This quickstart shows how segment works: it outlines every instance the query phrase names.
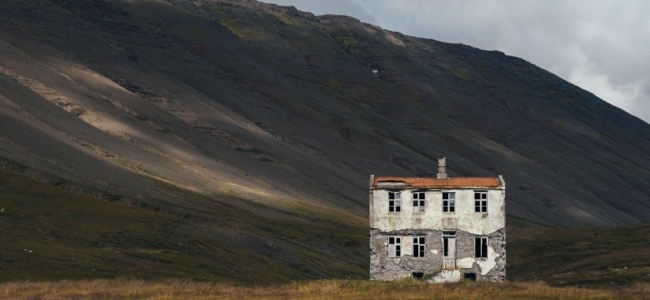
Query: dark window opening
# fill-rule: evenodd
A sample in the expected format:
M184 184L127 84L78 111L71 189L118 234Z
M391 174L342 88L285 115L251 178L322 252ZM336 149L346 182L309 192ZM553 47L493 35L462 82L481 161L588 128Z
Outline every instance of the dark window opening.
M422 272L413 272L412 275L413 278L418 279L423 279L424 275L424 273Z
M401 255L401 238L399 237L391 237L393 236L389 237L388 253L390 257L400 257Z
M453 192L443 192L443 212L455 212L455 193Z
M476 237L475 240L475 257L480 258L487 258L488 256L487 241L487 237Z
M421 191L417 191L419 192L414 192L412 193L414 212L424 212L425 198L425 192Z
M475 207L475 212L487 212L487 191L477 191L474 193Z
M424 257L425 255L425 238L423 237L414 237L413 242L413 256L416 257Z
M401 192L394 192L390 191L388 192L389 208L389 212L400 212L401 210Z
M476 281L477 278L476 273L465 273L464 275L464 279L473 280L471 281Z

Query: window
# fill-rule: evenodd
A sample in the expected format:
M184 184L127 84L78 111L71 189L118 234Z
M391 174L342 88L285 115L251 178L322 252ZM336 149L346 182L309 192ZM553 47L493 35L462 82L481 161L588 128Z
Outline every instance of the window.
M454 212L455 210L455 192L443 192L443 212Z
M475 212L487 212L487 191L475 191L474 193L475 207Z
M488 257L487 244L488 238L486 237L476 237L475 240L475 257L480 258L486 258Z
M414 237L413 242L413 256L416 257L424 257L425 255L425 237Z
M391 257L400 257L401 255L401 239L400 237L390 236L389 238L388 251L388 255Z
M388 192L389 206L389 212L400 212L401 210L401 192L394 192L390 191Z
M413 192L412 196L413 200L413 211L416 212L424 212L425 210L425 192L424 192L418 191L420 192Z

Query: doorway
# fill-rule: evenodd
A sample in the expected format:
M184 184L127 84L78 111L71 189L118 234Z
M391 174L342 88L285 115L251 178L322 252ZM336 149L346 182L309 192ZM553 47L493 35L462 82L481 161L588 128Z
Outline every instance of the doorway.
M446 231L448 232L443 232L443 269L452 270L456 269L456 232Z

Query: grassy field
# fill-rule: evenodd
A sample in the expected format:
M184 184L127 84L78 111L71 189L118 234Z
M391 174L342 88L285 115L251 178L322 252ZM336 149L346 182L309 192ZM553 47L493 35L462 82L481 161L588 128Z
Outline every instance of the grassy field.
M600 228L545 228L533 226L508 226L508 262L507 277L511 280L520 281L541 280L553 285L572 285L594 287L617 287L630 285L639 282L650 282L650 224Z
M309 211L307 217L296 211L293 215L270 211L265 214L257 214L211 199L204 199L188 193L186 201L177 205L190 208L174 207L146 208L94 198L38 182L25 176L6 170L0 170L0 269L0 281L112 278L124 277L151 280L174 278L203 281L216 281L236 283L284 283L292 281L332 277L343 278L363 278L367 272L366 259L361 259L367 240L367 231L362 229L362 218L337 221L322 215L328 212Z
M514 282L498 283L464 282L452 284L430 284L412 279L393 282L377 282L362 280L324 280L268 286L249 287L215 283L206 283L170 280L152 282L136 280L97 280L42 282L13 282L0 284L0 298L41 299L206 299L360 299L646 299L650 298L650 285L638 284L620 289L592 289L573 287L553 287L541 282Z
M206 199L189 199L184 205L205 205L204 211L192 215L142 207L93 198L41 183L11 171L0 169L0 299L11 298L51 299L94 298L204 299L217 298L359 298L363 299L422 298L521 298L588 298L612 299L621 298L649 298L650 270L650 225L570 229L540 227L514 218L508 218L508 266L506 283L471 283L432 285L410 280L389 283L367 281L367 226L363 219L337 220L331 213L305 208L312 218L301 215L288 216L276 213L261 215L217 202L206 204Z

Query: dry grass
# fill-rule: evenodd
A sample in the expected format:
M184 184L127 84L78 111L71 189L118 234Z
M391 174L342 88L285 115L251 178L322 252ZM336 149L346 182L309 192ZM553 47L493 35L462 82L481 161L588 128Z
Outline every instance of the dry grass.
M381 299L650 299L650 284L639 284L621 289L600 290L571 287L553 287L541 282L511 282L501 283L463 282L455 284L429 284L411 279L393 282L379 282L360 280L325 280L295 283L283 285L248 287L217 283L206 283L177 280L155 281L147 281L128 279L114 279L112 280L95 280L35 282L10 282L0 284L0 298L5 299L251 299Z

